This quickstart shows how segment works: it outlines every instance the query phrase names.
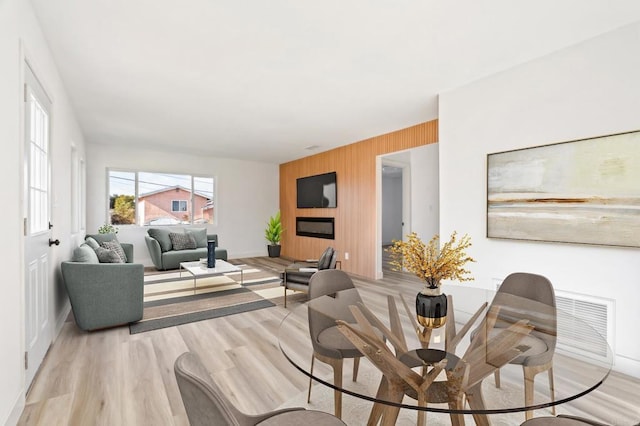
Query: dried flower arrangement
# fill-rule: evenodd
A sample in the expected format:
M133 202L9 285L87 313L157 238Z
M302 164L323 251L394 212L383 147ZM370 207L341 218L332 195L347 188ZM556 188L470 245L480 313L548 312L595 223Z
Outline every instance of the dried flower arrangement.
M465 275L471 273L463 267L468 262L475 262L475 260L466 254L465 250L472 245L469 236L465 234L457 243L456 241L457 234L454 230L449 241L439 248L439 235L435 235L426 246L414 231L407 236L407 242L394 240L392 246L387 249L393 259L390 263L393 270L400 271L405 268L426 282L428 288L437 289L443 279L454 279L460 281L470 281L474 278Z

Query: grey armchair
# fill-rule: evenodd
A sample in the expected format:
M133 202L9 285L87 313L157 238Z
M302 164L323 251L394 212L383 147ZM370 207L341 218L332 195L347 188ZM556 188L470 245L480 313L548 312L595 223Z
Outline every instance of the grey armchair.
M303 292L308 294L309 283L310 279L317 271L327 269L335 269L337 264L337 252L331 247L327 247L321 256L317 261L297 261L287 267L281 275L283 281L284 291L284 306L286 309L287 303L287 289L290 289Z
M126 263L99 263L94 251L87 244L83 244L74 251L74 261L68 261L62 262L61 267L64 283L69 297L76 323L81 330L92 330L105 328L137 321L143 318L143 301L144 269L142 264ZM126 244L121 243L126 253L128 262L133 262L133 249Z
M343 422L330 414L318 411L306 410L302 408L291 408L278 410L258 415L249 415L242 412L233 406L213 380L197 355L186 351L175 360L174 370L180 392L186 411L191 426L226 426L230 425L243 426L259 425L264 426L283 426L316 425L320 426L345 425Z

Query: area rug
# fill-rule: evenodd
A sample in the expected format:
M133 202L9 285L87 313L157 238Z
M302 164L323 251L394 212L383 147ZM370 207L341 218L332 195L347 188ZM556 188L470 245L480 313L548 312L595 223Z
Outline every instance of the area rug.
M130 324L130 334L134 334L214 318L276 306L282 296L281 279L272 273L245 265L238 265L243 271L214 277L198 278L194 289L194 279L189 273L176 271L145 275L143 320Z

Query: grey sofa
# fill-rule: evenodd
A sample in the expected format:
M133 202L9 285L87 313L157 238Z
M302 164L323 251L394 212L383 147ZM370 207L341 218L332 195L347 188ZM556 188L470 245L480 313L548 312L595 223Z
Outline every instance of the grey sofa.
M206 228L175 229L161 228L149 228L145 237L145 241L154 266L159 270L163 270L178 269L181 262L196 261L207 256L207 240L215 240L215 255L216 259L227 260L228 256L226 249L218 247L218 234L206 234ZM193 235L197 246L195 249L191 249L175 250L169 233L189 233Z
M76 323L81 330L95 330L138 321L143 317L143 299L144 271L143 264L133 264L133 244L120 243L127 257L127 263L99 263L97 255L89 245L83 244L75 250L73 260L62 262L61 266L64 283L68 293ZM105 237L97 237L102 241Z

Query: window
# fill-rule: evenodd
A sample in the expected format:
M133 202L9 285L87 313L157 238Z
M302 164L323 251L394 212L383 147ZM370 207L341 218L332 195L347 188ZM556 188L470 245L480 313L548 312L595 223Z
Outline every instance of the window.
M186 212L187 210L187 201L185 200L172 200L172 211L175 212Z
M214 199L215 181L213 177L186 175L178 174L108 170L109 194L109 220L111 224L165 225L214 223Z

